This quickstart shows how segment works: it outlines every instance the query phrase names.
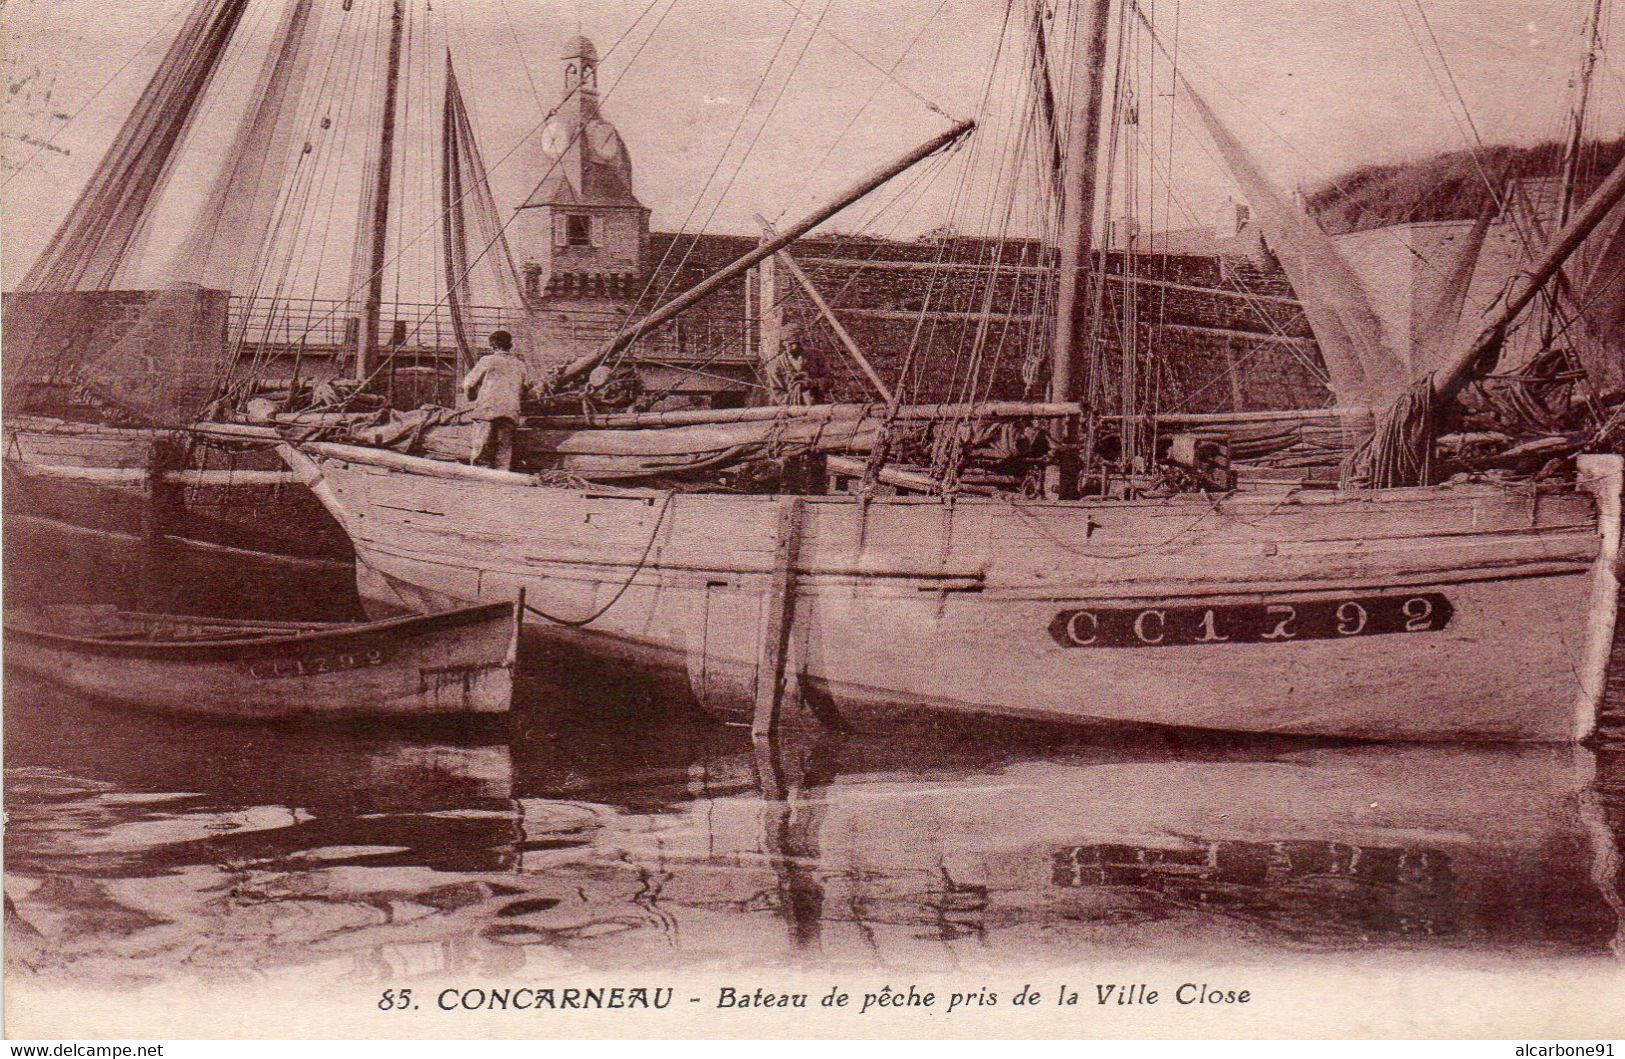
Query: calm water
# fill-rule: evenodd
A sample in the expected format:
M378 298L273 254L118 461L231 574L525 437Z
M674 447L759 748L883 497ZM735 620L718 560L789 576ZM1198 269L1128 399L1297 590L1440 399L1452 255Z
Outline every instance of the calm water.
M194 974L219 982L291 970L350 983L518 971L799 966L942 970L1133 956L1264 958L1284 950L1605 957L1623 953L1620 852L1625 840L1625 750L1334 747L1297 743L1185 743L1159 736L1111 743L939 733L800 740L774 754L755 750L745 733L684 717L605 726L559 717L540 702L486 731L235 727L179 722L88 705L19 678L5 682L7 954L15 969L57 981L129 986Z

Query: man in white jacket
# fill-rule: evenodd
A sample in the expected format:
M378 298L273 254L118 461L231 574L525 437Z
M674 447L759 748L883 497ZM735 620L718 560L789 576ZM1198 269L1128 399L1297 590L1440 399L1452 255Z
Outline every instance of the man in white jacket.
M479 360L462 382L465 395L471 403L470 412L475 424L470 463L508 471L511 467L515 435L526 378L524 362L512 353L512 337L506 330L496 330L488 337L490 351Z

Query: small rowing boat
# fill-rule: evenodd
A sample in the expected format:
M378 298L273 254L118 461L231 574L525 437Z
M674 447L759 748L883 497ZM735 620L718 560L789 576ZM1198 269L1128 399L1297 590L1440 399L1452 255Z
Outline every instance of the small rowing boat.
M467 713L499 713L509 711L523 604L500 602L426 615L366 623L292 623L129 612L106 606L57 606L7 615L4 623L6 663L20 670L100 701L237 720L270 720L301 716L360 716L411 717Z

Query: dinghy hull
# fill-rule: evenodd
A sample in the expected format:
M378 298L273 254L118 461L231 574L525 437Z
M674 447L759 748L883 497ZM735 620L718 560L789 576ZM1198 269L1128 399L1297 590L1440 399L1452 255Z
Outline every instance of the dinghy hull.
M48 621L27 614L7 618L5 630L6 664L100 702L236 720L269 720L316 716L418 717L508 711L521 623L512 602L370 623L296 624L140 615L135 633L109 637L106 629L87 628L85 621ZM128 618L110 608L59 608Z

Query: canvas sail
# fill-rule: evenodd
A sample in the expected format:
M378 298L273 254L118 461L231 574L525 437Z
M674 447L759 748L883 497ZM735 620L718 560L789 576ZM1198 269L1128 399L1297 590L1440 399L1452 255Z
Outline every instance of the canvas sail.
M1354 272L1332 242L1304 212L1267 179L1257 159L1226 127L1202 96L1176 71L1181 100L1191 109L1249 203L1271 249L1278 258L1302 304L1330 376L1330 384L1341 406L1367 407L1386 403L1405 390L1415 375L1411 365L1382 343L1379 318Z
M219 289L248 292L258 284L256 272L273 234L272 218L289 173L298 157L294 150L300 93L309 64L312 0L295 0L285 15L258 78L251 107L241 121L209 196L166 273L172 281Z
M468 369L476 358L477 336L472 335L467 309L477 300L506 307L519 307L522 303L518 273L499 213L496 208L473 126L448 52L442 130L441 233L447 285L447 301L458 351L459 374Z
M1492 206L1481 214L1460 244L1439 267L1439 282L1427 303L1418 310L1412 328L1412 353L1418 373L1430 371L1440 366L1454 351L1453 339L1462 321L1473 279L1495 212Z

